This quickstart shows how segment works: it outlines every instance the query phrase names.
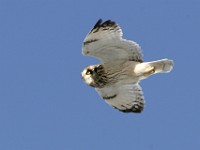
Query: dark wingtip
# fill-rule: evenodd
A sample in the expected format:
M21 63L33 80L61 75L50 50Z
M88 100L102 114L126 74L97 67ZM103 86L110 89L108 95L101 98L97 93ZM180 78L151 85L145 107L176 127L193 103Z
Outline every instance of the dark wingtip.
M110 20L110 19L104 22L103 21L102 19L99 19L94 26L92 30L93 30L97 29L98 31L98 28L102 27L111 26L117 25L116 24L116 22ZM102 22L103 22L103 23L102 24Z
M122 110L117 108L118 107L113 106L113 107L121 112L126 113L138 113L138 114L143 112L143 108L141 109L126 109Z
M126 113L142 113L143 110L138 110L140 109L136 110L128 109L126 110L120 110L121 112Z
M93 29L100 27L102 22L102 19L99 19L95 25L94 25Z
M114 21L108 20L106 21L101 25L102 27L115 25L116 23Z
M142 112L144 108L144 104L141 103L140 105L138 104L133 105L130 109L126 109L120 110L119 111L126 113L141 113Z

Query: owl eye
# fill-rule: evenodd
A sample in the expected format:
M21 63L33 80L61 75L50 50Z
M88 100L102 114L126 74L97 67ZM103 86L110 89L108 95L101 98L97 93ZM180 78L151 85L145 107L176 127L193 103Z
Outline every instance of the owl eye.
M92 74L92 70L87 70L86 75L91 75Z

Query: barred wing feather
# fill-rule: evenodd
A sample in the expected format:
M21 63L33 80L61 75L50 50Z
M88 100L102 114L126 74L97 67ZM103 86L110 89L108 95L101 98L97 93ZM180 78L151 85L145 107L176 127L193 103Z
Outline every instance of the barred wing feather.
M126 61L130 60L133 61L142 62L142 55L140 46L135 42L133 41L127 40L122 38L122 31L119 25L118 25L114 22L109 20L103 23L101 19L96 23L96 24L93 29L89 32L85 39L83 43L82 52L84 55L91 56L95 57L99 59L104 63L108 63L119 60L120 61Z
M119 86L111 87L100 88L96 88L96 90L99 94L106 102L107 103L120 111L125 112L130 112L141 113L144 108L144 98L142 90L139 84L135 83L137 84L127 84Z

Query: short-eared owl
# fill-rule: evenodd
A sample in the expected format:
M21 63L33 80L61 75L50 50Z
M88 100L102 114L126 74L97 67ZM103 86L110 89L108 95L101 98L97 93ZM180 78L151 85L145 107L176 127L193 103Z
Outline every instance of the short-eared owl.
M116 22L109 20L102 23L101 18L95 25L92 30L88 33L84 40L82 49L82 53L85 55L94 57L98 58L102 63L98 65L92 65L85 68L82 72L82 78L89 86L94 87L101 97L110 105L119 110L123 112L133 112L138 113L143 111L144 105L144 99L142 90L139 84L140 80L144 79L151 75L158 73L171 72L173 65L173 60L164 59L156 61L148 62L143 62L143 60L140 46L135 42L128 40L122 38L122 31L120 27Z

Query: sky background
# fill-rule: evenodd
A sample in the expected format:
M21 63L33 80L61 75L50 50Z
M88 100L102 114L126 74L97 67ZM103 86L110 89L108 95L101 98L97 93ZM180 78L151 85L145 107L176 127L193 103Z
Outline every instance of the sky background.
M110 0L103 0L99 1L91 0L80 1L72 0L0 0L0 150L98 150L109 149L120 150L124 149L139 150L200 150L200 96L199 92L200 62L200 0L126 0L122 1ZM96 59L83 56L81 50L83 39L99 18L114 20L123 28L124 38L138 42L142 48L145 62L166 58L173 59L175 64L173 71L167 74L157 74L141 82L146 102L145 110L142 114L122 113L108 106L98 95L95 90L88 86L82 81L80 73L86 66L99 63Z

